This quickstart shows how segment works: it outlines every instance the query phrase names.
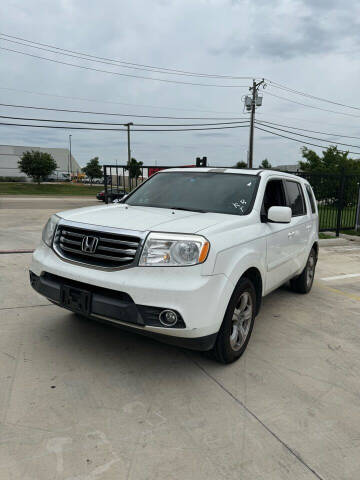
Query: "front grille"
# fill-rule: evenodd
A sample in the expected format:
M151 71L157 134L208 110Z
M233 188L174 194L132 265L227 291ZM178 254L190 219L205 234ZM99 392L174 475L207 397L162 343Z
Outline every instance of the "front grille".
M54 250L63 257L70 260L100 267L115 268L128 267L135 263L141 243L141 237L125 233L118 233L100 230L69 225L60 224L57 229L54 240ZM84 251L83 242L86 237L95 237L96 247L92 253L88 251Z

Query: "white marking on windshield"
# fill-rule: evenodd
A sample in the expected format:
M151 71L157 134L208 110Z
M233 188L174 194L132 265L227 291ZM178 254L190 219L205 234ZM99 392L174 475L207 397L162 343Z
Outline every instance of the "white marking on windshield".
M231 204L235 207L235 208L240 210L243 214L244 210L244 206L237 202L235 202ZM245 203L246 205L246 202Z

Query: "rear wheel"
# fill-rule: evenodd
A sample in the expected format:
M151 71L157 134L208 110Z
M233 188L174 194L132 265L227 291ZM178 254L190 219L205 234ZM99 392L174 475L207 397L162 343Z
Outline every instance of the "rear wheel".
M304 294L309 292L311 290L313 283L315 274L315 270L317 261L317 257L316 252L313 247L308 258L307 263L304 269L300 275L289 282L293 291Z
M256 307L256 296L255 289L251 281L246 278L242 278L239 282L231 298L212 353L219 362L224 363L230 363L236 360L242 355L246 348L250 338L254 323Z

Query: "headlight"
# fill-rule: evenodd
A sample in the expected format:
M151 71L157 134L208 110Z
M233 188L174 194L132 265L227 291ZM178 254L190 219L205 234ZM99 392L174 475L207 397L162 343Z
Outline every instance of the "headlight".
M139 266L184 266L202 263L206 260L210 246L210 244L204 237L196 235L190 235L159 233L150 233L145 242L139 262Z
M42 239L47 246L52 247L52 243L56 227L60 219L57 215L52 215L47 222L42 232Z

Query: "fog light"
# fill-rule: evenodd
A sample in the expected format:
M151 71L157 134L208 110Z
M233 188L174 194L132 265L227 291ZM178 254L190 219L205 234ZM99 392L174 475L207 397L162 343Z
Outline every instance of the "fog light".
M171 327L175 325L177 323L178 319L177 313L171 310L163 310L159 315L159 320L161 324L167 327Z

